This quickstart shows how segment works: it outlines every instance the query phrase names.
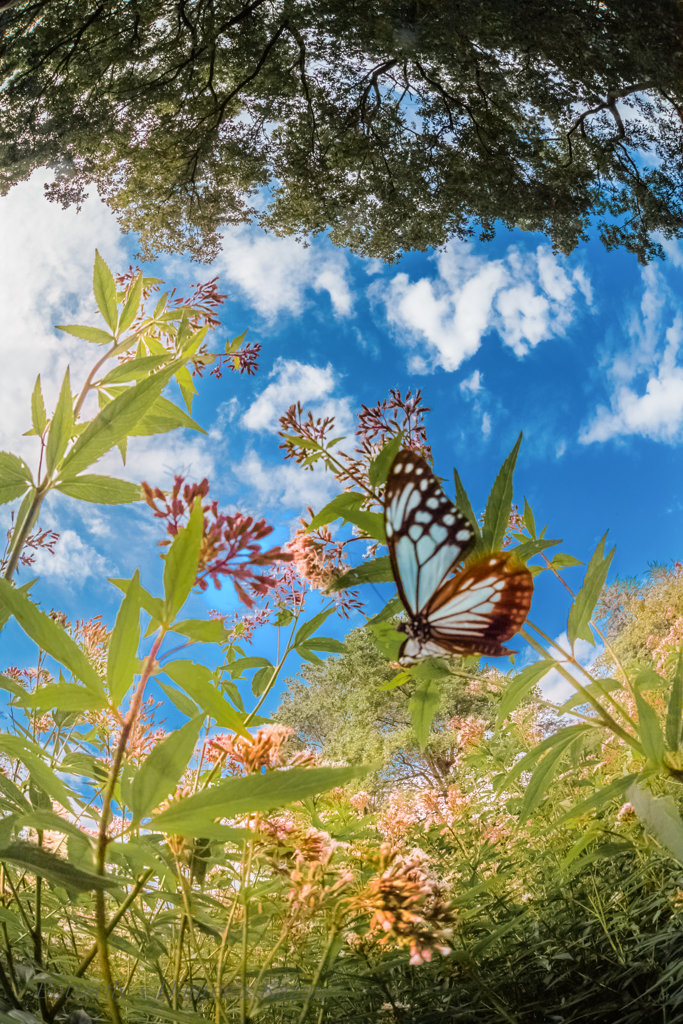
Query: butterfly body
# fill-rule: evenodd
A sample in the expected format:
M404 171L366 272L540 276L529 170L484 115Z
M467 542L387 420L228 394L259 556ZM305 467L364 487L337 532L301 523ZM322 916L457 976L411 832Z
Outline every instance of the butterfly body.
M426 461L414 451L403 450L396 456L387 480L385 504L385 528L392 566L399 594L410 618L396 628L408 636L400 650L399 662L408 665L428 656L480 654L499 657L513 653L501 644L521 628L530 607L533 585L532 575L509 552L485 554L455 576L450 576L458 563L463 561L475 543L474 529L468 520L447 497Z

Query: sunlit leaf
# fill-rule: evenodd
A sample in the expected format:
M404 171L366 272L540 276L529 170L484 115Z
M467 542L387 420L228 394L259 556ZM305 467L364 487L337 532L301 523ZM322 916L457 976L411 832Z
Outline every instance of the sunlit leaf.
M23 495L32 482L32 476L30 470L24 461L12 453L0 452L0 505L14 500Z
M327 588L328 592L335 592L366 583L376 583L393 582L394 578L389 557L383 556L367 562L351 570L338 578Z
M589 624L607 576L608 570L614 554L615 547L605 557L604 547L607 534L605 534L598 544L589 562L582 586L575 599L569 611L567 632L572 647L577 639L583 639L594 645L595 642Z
M196 498L187 525L179 530L165 557L163 578L165 598L165 618L171 623L178 612L186 602L197 575L203 532L203 511L201 499Z
M486 551L497 551L501 549L509 522L513 493L513 475L518 453L522 439L521 432L516 443L500 470L493 485L486 507L482 532L482 549Z
M69 368L67 366L56 408L49 429L45 454L47 472L51 474L64 455L68 442L72 435L74 426L73 407L73 400L71 392Z
M114 505L118 504L131 503L141 500L142 496L141 487L128 481L94 474L85 474L73 478L60 481L56 486L57 490L73 498L98 504Z
M415 732L420 748L424 750L428 742L432 723L440 702L440 689L438 683L435 679L425 679L420 682L409 701L409 707L412 726Z
M160 804L163 799L174 793L177 785L192 757L205 716L200 714L164 739L156 744L135 774L132 781L130 809L136 822L146 817Z
M116 294L116 284L113 276L108 266L96 250L93 272L93 291L100 313L112 332L117 332L118 316Z
M368 479L372 487L380 487L385 484L392 464L401 447L403 438L403 432L401 431L385 443L378 455L371 461L368 471Z
M140 638L140 625L141 589L139 585L139 573L136 569L117 614L115 625L109 642L107 664L107 682L112 702L118 706L132 684L138 665L138 649Z
M536 662L526 667L506 684L501 701L496 722L496 729L499 729L510 713L518 707L529 693L540 681L556 663L553 659Z

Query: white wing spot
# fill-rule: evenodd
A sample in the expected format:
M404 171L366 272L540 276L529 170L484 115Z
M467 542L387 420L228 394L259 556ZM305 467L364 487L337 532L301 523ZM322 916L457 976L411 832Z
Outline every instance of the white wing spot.
M489 564L491 566L495 565L497 560L495 558L491 558L493 559L490 559Z
M427 524L431 523L432 519L431 515L427 511L418 510L415 514L415 521L418 523L422 523Z
M426 504L429 508L433 509L437 509L440 503L438 499L434 497L432 497L427 500Z
M413 468L412 464L408 463L403 467L401 466L397 467L397 471L401 471L402 469L407 473L411 472Z
M423 491L427 490L429 486L429 480L427 479L423 479L420 483L420 489ZM419 468L418 466L418 470L419 472Z
M471 535L469 529L463 529L458 531L456 535L456 540L461 541L465 541L469 539ZM444 516L444 521L449 525L455 521L453 515Z
M385 525L385 532L387 536L387 537L391 537L393 534L393 527L390 522L387 521Z
M438 544L440 544L447 537L448 533L447 529L439 524L436 523L431 526L430 533L433 540Z
M409 529L408 533L410 537L413 541L417 541L421 538L423 534L423 528L417 525L412 525Z

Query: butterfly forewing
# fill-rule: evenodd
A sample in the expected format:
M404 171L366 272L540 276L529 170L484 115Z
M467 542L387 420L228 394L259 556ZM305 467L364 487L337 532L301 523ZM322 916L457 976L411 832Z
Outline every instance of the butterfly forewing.
M464 557L474 542L474 533L469 521L457 509L446 495L425 459L410 450L402 450L393 462L387 481L385 501L385 527L391 562L402 599L408 611L414 615L427 606L454 565Z

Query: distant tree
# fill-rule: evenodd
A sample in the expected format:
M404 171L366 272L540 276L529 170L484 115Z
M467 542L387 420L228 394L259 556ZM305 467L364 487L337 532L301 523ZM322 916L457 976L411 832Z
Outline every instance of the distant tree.
M379 688L397 674L395 669L375 647L369 629L352 630L346 639L347 652L343 656L327 658L323 668L305 663L298 678L287 679L287 689L273 718L294 730L295 746L317 750L326 760L380 765L376 780L380 786L410 783L443 787L451 771L458 749L455 730L449 723L453 716L482 718L487 721L494 716L490 701L482 694L468 689L476 673L469 668L469 680L460 659L452 659L454 673L449 684L442 687L440 706L435 718L428 747L421 753L410 721L409 702L415 683L385 691Z
M121 0L23 0L0 4L0 160L3 193L43 165L57 172L47 196L64 204L80 203L92 183L118 216L124 229L139 232L143 253L187 250L202 261L213 258L223 227L253 218L278 234L307 234L330 230L331 240L360 254L392 260L405 250L438 247L450 237L493 236L495 222L547 233L557 250L568 254L596 223L606 248L624 246L644 262L663 253L656 232L666 239L683 234L683 8L676 0L419 0ZM252 199L261 188L269 191L270 205L257 211Z

